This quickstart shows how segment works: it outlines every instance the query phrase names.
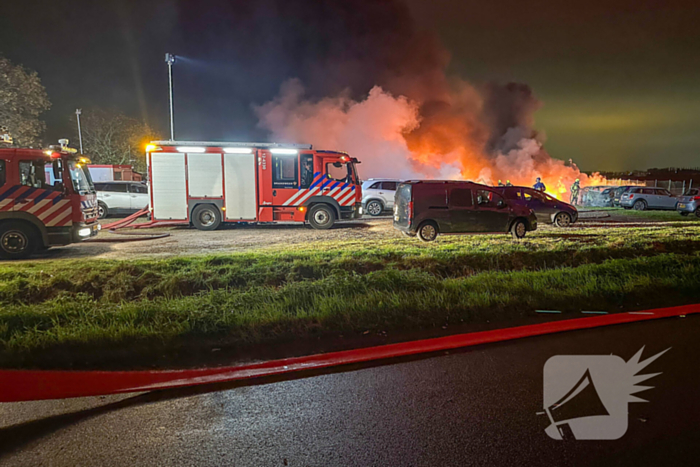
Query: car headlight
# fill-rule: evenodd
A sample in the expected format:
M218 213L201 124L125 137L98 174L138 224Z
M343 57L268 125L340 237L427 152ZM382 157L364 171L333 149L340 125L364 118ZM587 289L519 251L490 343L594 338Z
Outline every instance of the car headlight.
M89 228L83 228L78 231L78 235L81 237L87 237L91 235L91 229Z

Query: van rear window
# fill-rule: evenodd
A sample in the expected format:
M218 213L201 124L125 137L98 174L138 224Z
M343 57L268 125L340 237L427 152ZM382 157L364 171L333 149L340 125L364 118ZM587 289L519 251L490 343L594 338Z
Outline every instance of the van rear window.
M399 200L403 201L407 203L410 202L411 198L411 185L407 185L403 184L404 185L399 185L395 195L396 199Z

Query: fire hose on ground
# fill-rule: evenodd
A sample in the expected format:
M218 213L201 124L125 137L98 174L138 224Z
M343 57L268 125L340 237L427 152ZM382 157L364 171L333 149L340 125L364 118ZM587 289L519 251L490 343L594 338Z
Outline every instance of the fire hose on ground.
M140 217L149 213L148 209L143 209L123 219L107 224L102 225L102 230L107 230L112 234L126 236L123 238L97 238L86 240L86 242L99 243L131 242L138 241L159 239L169 237L170 233L160 233L149 235L145 235L138 233L120 232L119 229L128 228L149 228L173 225L175 224L167 222L150 221L141 224L131 225Z

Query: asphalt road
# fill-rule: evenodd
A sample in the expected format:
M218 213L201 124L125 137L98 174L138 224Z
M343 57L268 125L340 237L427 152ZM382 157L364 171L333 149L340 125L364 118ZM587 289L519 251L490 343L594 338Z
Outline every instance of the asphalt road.
M168 392L157 395L127 396L10 404L0 404L0 465L83 466L195 465L216 466L458 466L481 465L533 466L596 465L696 465L700 447L700 342L700 317L692 316L551 335L471 348L462 352L314 377L192 395ZM627 361L644 345L644 358L672 348L640 373L663 373L644 383L655 388L636 394L650 402L629 404L629 428L622 438L610 441L552 440L543 431L549 423L543 412L543 365L553 355L617 355Z

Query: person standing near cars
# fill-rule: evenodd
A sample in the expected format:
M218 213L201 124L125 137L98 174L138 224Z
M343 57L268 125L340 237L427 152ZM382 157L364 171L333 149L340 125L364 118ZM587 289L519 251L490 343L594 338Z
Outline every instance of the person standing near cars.
M533 187L534 189L542 192L546 191L546 187L544 183L542 182L540 177L538 177L537 176L535 185Z
M580 182L577 178L571 187L570 191L571 193L570 204L574 205L578 204L578 198L580 190Z

